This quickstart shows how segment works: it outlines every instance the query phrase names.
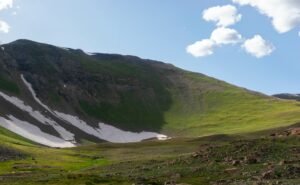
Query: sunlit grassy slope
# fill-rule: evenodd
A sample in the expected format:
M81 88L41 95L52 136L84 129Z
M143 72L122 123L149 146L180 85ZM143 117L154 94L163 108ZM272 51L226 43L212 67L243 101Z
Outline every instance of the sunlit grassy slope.
M178 89L173 90L173 103L170 109L165 114L166 125L164 125L163 130L170 133L177 133L174 135L189 136L200 136L216 134L240 134L284 126L296 123L300 121L300 105L298 102L290 101L284 101L240 88L206 77L201 76L197 74L188 72L184 74L189 78L190 87L187 95ZM202 90L199 84L206 84L211 87Z

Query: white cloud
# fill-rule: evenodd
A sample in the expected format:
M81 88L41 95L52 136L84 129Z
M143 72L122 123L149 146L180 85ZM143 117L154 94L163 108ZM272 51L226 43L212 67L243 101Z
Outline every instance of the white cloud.
M278 32L282 33L287 32L294 28L298 26L300 26L300 1L298 0L231 0L235 3L237 3L241 5L249 5L256 8L257 9L263 14L271 18L272 19L272 23L274 27Z
M214 30L211 35L211 40L213 40L216 44L220 45L221 44L233 44L237 43L241 41L242 37L237 31L233 29L220 27Z
M207 21L208 21L216 22L216 25L220 27L226 27L234 24L240 21L242 17L242 15L237 13L237 10L235 6L230 5L226 5L224 6L220 6L212 7L203 11L203 19Z
M260 58L271 54L275 49L275 48L272 43L270 43L266 41L259 35L255 35L253 38L246 40L242 46L243 49L248 53L258 58Z
M7 9L8 8L12 8L13 6L13 0L0 0L0 10Z
M5 9L12 8L13 6L13 0L0 0L0 11ZM0 20L0 32L7 33L9 32L10 28L10 26L4 21Z
M215 47L216 43L210 39L203 39L205 40L198 41L193 44L188 46L186 49L186 51L195 57L201 57L211 55L213 54L213 48Z
M10 28L10 26L5 22L0 20L0 32L7 33L9 32Z
M237 31L233 29L220 27L221 28L216 28L212 33L210 39L204 39L200 41L198 41L193 44L189 45L186 49L187 52L191 54L195 57L202 57L210 55L212 55L215 47L228 44L233 44L237 43L241 41L242 37Z

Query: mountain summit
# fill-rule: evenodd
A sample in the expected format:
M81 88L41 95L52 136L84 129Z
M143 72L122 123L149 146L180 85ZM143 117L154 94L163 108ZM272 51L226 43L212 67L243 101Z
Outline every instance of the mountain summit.
M202 74L186 71L165 63L142 59L137 57L112 54L86 53L82 50L58 47L26 40L18 40L8 44L1 45L0 56L0 126L33 141L44 145L56 147L70 147L87 142L93 142L106 141L119 143L140 141L153 138L164 139L171 137L191 137L218 134L232 134L252 132L294 124L300 120L300 107L298 102L285 101L231 85L225 82L208 77Z

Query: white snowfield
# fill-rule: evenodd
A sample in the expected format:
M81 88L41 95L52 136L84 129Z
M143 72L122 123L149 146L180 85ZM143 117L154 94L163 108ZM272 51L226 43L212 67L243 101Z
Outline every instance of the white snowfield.
M74 147L75 146L73 143L66 141L62 139L46 133L41 131L38 127L31 124L27 122L23 121L20 120L11 115L8 116L10 120L0 117L0 126L1 126L23 137L46 146L62 148Z
M60 134L61 138L59 138L43 132L36 126L27 122L19 120L12 116L8 116L10 120L0 117L0 126L1 126L28 139L47 146L54 147L59 147L63 148L68 147L75 147L74 143L76 143L74 139L74 134L67 130L52 119L48 118L38 111L34 111L31 107L27 105L21 100L15 97L9 96L2 92L0 92L0 96L6 100L20 109L26 112L38 121L46 125L50 125ZM22 80L28 89L31 93L35 101L50 113L57 118L79 129L88 134L109 142L118 143L140 142L142 140L155 138L159 140L163 140L170 139L165 135L160 134L153 132L146 132L144 131L139 133L127 131L124 131L113 126L103 123L99 123L97 127L93 127L88 124L84 121L75 116L51 110L48 106L44 104L38 99L34 90L33 89L31 84L27 82L23 75L20 76Z
M99 128L96 128L92 127L85 122L79 119L78 117L62 113L55 111L55 112L58 116L71 124L76 127L89 134L97 137L103 140L104 140L115 143L124 143L135 142L139 142L143 140L152 138L156 138L160 140L164 140L168 139L168 137L164 135L155 133L153 132L144 132L144 131L139 133L124 131L115 127L103 123L99 123Z
M27 105L21 100L16 97L13 97L9 96L2 92L0 92L0 96L18 108L26 112L30 115L35 119L41 123L45 125L49 125L53 127L59 134L64 140L68 140L69 141L74 140L74 134L68 131L53 120L44 116L41 112L34 110L33 109L33 108Z

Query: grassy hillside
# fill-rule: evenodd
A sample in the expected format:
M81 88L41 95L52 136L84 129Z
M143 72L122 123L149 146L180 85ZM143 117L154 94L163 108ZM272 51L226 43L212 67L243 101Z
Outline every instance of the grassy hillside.
M179 89L174 91L173 105L171 107L165 114L166 122L169 124L164 125L163 130L170 133L174 132L180 135L184 136L188 135L193 136L201 136L215 134L234 134L252 132L284 126L299 122L300 109L300 105L298 102L290 101L284 101L240 88L235 87L216 80L211 79L207 77L202 77L197 74L187 72L185 75L189 78L190 88L188 97L182 95ZM215 88L207 89L202 90L201 86L205 81L211 86L215 85Z
M229 134L253 132L273 128L290 125L300 121L300 102L281 100L243 89L198 73L189 72L164 63L127 56L103 54L88 55L80 50L64 49L48 45L25 40L21 40L5 45L5 52L0 54L2 80L0 84L0 89L16 94L20 93L17 80L21 72L32 85L39 98L53 109L72 114L76 114L82 118L91 122L101 121L125 130L136 131L153 131L165 133L171 136L179 136L190 137L217 134Z

